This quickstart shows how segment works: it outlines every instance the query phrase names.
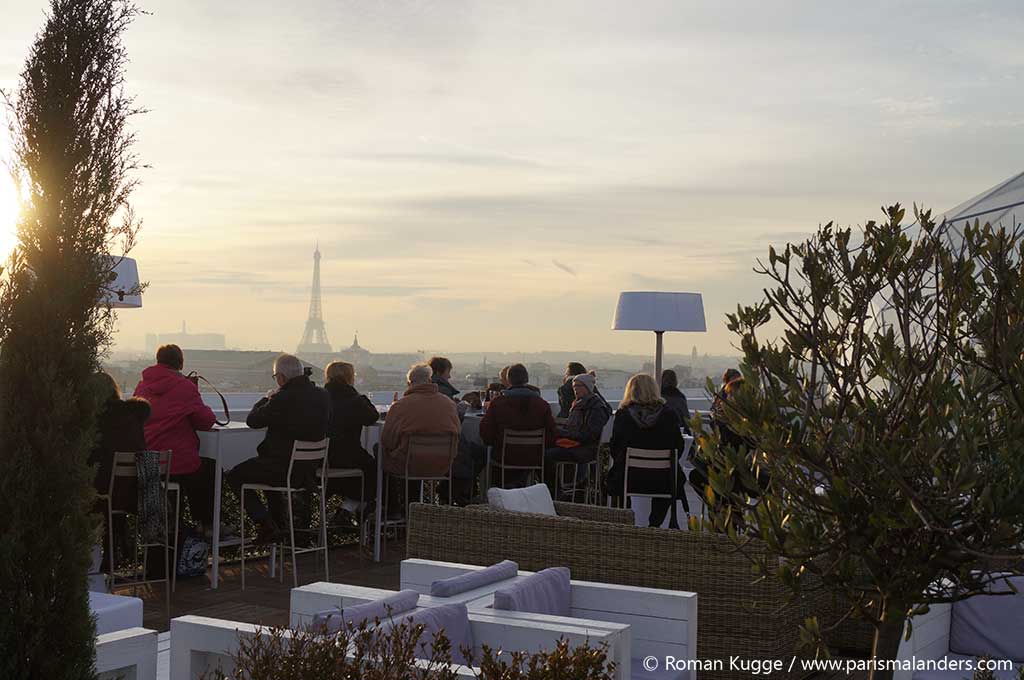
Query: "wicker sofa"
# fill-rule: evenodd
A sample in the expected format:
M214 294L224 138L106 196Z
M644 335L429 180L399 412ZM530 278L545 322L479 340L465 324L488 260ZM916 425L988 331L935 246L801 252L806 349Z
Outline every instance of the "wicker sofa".
M485 565L505 559L515 560L523 570L537 570L552 566L568 566L574 578L602 582L696 592L699 598L697 656L700 660L723 659L723 671L698 671L699 678L747 678L751 674L729 670L729 658L736 655L744 659L782 659L786 669L798 650L799 626L809 614L826 609L824 595L809 595L794 603L788 590L773 579L758 580L748 557L739 553L727 537L721 535L634 527L632 511L556 502L557 517L500 511L484 506L455 507L414 504L410 507L407 557ZM802 677L798 665L785 677ZM747 552L756 552L761 549L752 545Z

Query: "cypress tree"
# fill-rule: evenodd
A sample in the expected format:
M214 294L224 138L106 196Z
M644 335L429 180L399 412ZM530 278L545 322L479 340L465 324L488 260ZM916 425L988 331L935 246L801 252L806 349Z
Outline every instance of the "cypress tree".
M94 677L94 624L88 607L87 576L91 546L96 542L99 516L93 513L93 469L87 461L96 438L95 423L99 403L90 390L90 375L98 369L111 337L114 312L98 303L111 280L112 261L106 253L128 252L139 227L128 204L137 165L127 121L138 110L122 90L127 56L120 38L139 10L119 0L52 0L42 31L36 37L14 93L4 93L13 148L11 170L23 200L16 248L4 271L0 304L0 678L76 679Z

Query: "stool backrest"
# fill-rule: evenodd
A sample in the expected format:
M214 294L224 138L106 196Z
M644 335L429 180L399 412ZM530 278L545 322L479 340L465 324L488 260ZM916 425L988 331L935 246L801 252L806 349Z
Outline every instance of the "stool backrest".
M623 487L623 497L630 495L638 495L658 497L672 497L672 487L674 483L674 477L671 473L676 464L676 452L671 449L653 450L628 447L626 451ZM664 492L636 491L630 491L630 471L634 472L634 481L638 480L664 482Z
M294 488L292 476L294 468L296 462L304 463L307 462L311 463L316 462L320 462L321 478L326 472L326 467L329 448L329 438L317 441L311 441L295 440L293 447L288 470L287 485Z
M435 434L417 433L408 434L406 462L406 477L416 479L450 479L452 466L458 451L458 436L452 433Z
M545 429L523 430L504 429L499 465L503 467L518 468L542 468L544 464L545 442Z
M112 495L116 478L137 478L138 472L136 460L137 452L114 452L108 489L108 493ZM165 484L169 482L172 454L172 450L163 450L158 452L158 464L160 472L160 476Z

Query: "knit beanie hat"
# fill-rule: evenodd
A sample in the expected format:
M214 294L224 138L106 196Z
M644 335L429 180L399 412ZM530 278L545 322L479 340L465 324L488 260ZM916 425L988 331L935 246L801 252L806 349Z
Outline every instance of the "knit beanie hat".
M573 379L573 383L581 383L586 387L588 391L592 393L595 391L596 381L596 375L588 373L576 375Z

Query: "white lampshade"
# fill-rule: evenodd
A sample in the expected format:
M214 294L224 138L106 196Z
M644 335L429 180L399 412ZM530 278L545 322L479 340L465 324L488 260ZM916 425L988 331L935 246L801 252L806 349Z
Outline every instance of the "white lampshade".
M621 292L619 298L613 322L613 330L640 330L662 332L667 331L706 332L706 325L701 293L673 292Z
M142 303L141 295L137 292L140 281L136 259L116 256L109 256L115 277L113 281L107 285L99 301L99 305L108 305L113 308L142 308Z

